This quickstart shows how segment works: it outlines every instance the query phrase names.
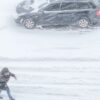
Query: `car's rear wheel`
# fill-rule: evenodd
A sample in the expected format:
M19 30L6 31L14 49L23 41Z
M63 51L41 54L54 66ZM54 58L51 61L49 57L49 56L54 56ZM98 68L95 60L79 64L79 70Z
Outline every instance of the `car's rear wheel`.
M35 22L36 21L33 21L30 17L29 19L25 19L23 22L23 26L24 24L25 28L30 29L34 29L36 25Z
M86 28L89 27L90 23L89 19L85 17L81 18L80 18L78 22L78 26L82 28Z

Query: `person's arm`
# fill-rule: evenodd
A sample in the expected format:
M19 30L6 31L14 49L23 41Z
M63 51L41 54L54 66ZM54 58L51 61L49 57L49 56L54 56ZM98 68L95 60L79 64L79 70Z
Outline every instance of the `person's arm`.
M15 74L14 74L10 72L10 76L15 77L13 78L17 79Z

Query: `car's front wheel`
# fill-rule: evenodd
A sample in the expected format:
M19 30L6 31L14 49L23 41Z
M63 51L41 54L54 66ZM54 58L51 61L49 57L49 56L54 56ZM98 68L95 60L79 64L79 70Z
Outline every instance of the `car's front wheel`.
M82 28L86 28L89 27L90 23L89 19L85 17L81 18L78 20L78 26Z
M24 28L30 29L34 29L36 25L34 19L33 21L30 17L29 19L25 19L23 23L23 25L26 27Z

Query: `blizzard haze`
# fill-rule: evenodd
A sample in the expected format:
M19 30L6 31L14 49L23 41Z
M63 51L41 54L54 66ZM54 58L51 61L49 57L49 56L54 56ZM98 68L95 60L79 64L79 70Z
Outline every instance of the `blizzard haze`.
M33 30L28 30L21 26L16 24L14 21L15 8L16 6L20 1L21 0L1 0L0 3L0 70L4 67L8 67L11 71L15 73L18 79L19 80L15 80L11 78L10 82L7 84L11 87L11 92L15 100L99 100L100 98L100 43L100 27L95 27L87 29L64 28L56 29L39 29L37 28ZM40 0L36 0L35 5L34 3L35 7L36 7L44 1ZM3 93L1 94L4 98L4 100L8 100L7 96L5 92L1 92Z

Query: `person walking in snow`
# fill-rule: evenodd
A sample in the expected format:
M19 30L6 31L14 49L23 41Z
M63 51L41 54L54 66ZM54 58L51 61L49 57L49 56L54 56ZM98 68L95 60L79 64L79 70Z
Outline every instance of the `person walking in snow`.
M16 10L16 11L18 14L23 13L28 13L33 10L33 8L34 0L25 0L23 1L19 4L17 5Z
M11 95L9 87L7 84L10 78L13 77L16 79L16 78L15 74L11 73L8 68L6 68L6 67L2 69L0 73L0 92L4 91L2 90L6 91L9 98L9 100L15 100ZM1 99L3 98L2 96Z

